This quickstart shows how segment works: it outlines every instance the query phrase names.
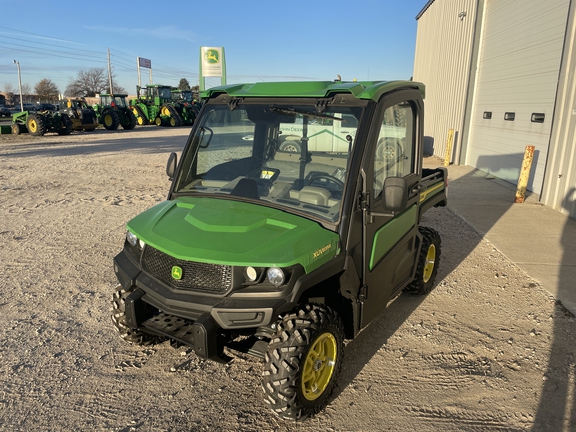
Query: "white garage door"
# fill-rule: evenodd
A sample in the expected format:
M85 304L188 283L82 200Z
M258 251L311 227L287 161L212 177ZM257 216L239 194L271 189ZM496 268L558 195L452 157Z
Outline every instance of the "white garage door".
M569 5L569 0L487 0L481 39L478 71L466 160L466 164L490 173L515 184L518 180L526 145L535 145L535 153L528 189L537 193L541 193L552 120Z

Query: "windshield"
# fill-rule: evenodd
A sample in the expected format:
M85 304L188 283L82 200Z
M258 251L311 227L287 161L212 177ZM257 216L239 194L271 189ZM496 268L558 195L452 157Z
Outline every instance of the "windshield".
M293 212L302 213L333 222L338 220L350 154L363 108L346 106L329 107L319 114L313 105L301 106L274 104L261 104L239 105L232 111L226 103L207 106L191 145L184 157L174 189L175 194L207 194L233 197L261 202Z
M125 97L117 96L115 96L113 101L116 107L126 107L126 104Z

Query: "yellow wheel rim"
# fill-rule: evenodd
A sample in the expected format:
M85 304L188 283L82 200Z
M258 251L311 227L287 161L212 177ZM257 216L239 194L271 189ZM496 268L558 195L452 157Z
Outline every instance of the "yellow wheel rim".
M174 126L172 127L176 126L176 121L175 119L171 117L169 121L171 126Z
M322 333L316 340L311 347L304 361L301 382L301 389L304 396L307 400L312 401L320 397L324 392L329 384L335 369L337 356L337 343L335 337L330 333Z
M137 117L137 122L139 125L143 125L144 123L144 119L141 117Z
M427 252L424 268L423 276L423 280L426 284L430 279L435 266L436 254L436 248L434 244L431 244Z
M159 117L158 116L155 120L155 124L158 126L161 126L162 124L162 119Z
M166 107L162 107L161 112L162 115L166 116L170 116L170 110Z
M28 124L28 127L29 131L33 133L37 131L38 127L38 126L35 120L30 120Z
M104 116L104 124L107 126L111 126L113 123L112 116L108 114Z

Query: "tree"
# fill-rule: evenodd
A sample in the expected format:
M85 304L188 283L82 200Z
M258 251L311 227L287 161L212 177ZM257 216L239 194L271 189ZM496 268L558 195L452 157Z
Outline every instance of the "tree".
M59 92L58 88L54 82L48 79L43 79L37 83L34 90L39 99L43 101L50 101L57 100Z
M4 85L4 92L6 99L6 103L13 105L14 103L14 88L12 84L7 83L5 84Z
M65 92L66 96L85 97L94 97L100 93L108 93L109 89L108 74L104 68L91 68L93 69L79 71L77 77L69 82ZM114 84L114 93L126 93L125 89ZM114 83L115 78L112 74L112 82Z
M181 78L178 87L179 90L190 90L190 85L187 79L183 78Z

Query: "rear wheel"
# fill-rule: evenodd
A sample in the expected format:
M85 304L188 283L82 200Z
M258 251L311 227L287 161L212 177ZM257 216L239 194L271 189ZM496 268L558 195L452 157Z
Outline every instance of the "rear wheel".
M45 128L44 121L42 117L35 114L29 114L27 121L27 128L30 134L34 136L43 136L45 133Z
M64 114L61 115L61 120L62 128L56 132L60 135L70 135L73 129L72 121L70 119L68 115Z
M104 127L108 130L117 130L120 123L120 120L117 112L111 109L104 111L103 116L103 123Z
M415 278L404 290L412 294L423 295L429 293L434 286L436 276L440 260L441 246L441 239L439 233L433 229L425 227L419 227L423 240L418 262Z
M318 412L323 408L334 388L342 364L344 334L343 325L339 316L331 309L323 305L306 304L295 312L284 315L278 324L276 334L270 342L265 355L265 366L262 379L262 385L267 401L274 413L285 419L294 420L302 420Z
M139 345L146 346L156 344L162 342L162 338L137 330L131 328L127 325L126 318L126 310L125 303L126 299L134 290L126 290L120 285L118 285L113 295L112 303L113 305L111 318L113 323L121 338L127 342Z
M125 110L125 124L122 125L123 129L128 130L130 130L134 129L137 123L137 120L133 112L129 110Z

